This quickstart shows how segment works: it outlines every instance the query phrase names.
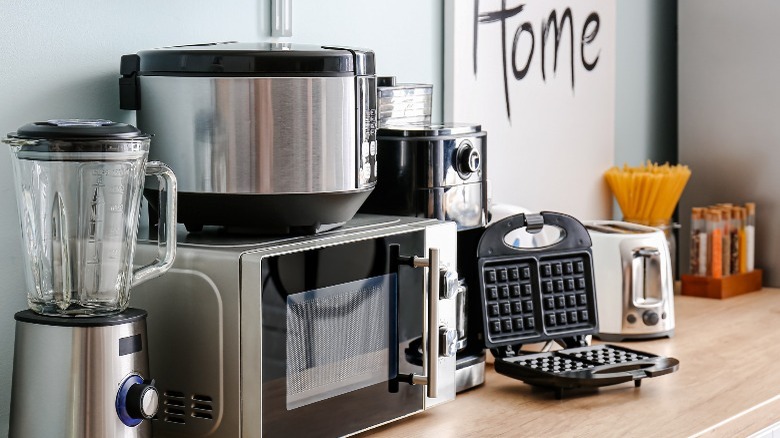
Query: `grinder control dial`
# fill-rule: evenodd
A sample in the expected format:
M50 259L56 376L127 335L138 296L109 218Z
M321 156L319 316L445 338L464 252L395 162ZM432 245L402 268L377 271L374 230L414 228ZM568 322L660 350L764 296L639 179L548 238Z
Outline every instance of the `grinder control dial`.
M459 146L457 150L456 164L456 168L460 176L465 179L469 177L472 173L479 171L481 167L481 156L479 151L469 140L464 140Z

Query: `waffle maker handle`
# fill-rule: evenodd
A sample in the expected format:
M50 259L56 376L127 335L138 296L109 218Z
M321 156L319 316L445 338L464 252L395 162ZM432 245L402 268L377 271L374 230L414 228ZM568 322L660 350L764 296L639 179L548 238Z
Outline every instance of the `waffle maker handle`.
M507 217L487 227L480 240L478 251L478 257L513 256L547 250L554 245L556 251L580 249L590 247L591 243L590 235L582 223L574 217L561 213L545 211L540 213L522 213ZM508 244L505 239L510 232L523 228L530 234L535 234L541 232L543 228L548 226L553 226L559 229L561 233L560 238L551 245L534 248L521 248Z

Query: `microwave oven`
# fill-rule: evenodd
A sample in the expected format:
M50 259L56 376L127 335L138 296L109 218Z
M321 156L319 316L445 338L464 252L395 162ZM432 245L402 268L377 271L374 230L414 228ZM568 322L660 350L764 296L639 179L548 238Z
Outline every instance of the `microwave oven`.
M430 408L455 398L456 338L456 224L429 219L358 215L340 229L312 236L264 238L236 236L217 232L181 233L175 263L167 274L132 288L131 304L148 312L147 326L150 373L160 393L160 408L152 423L154 437L251 437L288 435L291 431L300 436L340 436L353 434ZM139 239L135 258L137 263L156 256L156 243Z

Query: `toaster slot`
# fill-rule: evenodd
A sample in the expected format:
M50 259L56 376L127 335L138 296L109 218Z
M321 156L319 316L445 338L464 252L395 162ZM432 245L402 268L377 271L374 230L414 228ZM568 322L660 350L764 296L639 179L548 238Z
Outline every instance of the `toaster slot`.
M663 302L663 294L661 254L657 248L653 247L637 247L632 250L631 264L632 286L633 295L632 300L635 306L640 307L651 307L659 305Z

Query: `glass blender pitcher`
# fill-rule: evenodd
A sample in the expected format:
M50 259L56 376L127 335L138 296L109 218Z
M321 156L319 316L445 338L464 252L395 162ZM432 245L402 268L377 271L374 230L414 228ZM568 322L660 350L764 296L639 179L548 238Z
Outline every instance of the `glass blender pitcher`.
M127 309L130 286L160 275L169 269L175 256L176 180L172 171L162 162L146 162L151 138L131 125L103 120L54 120L27 124L3 140L11 149L18 207L22 230L28 303L30 308L41 315L107 316ZM135 247L141 193L145 175L157 176L167 205L160 217L159 257L153 263L133 270L132 264Z

